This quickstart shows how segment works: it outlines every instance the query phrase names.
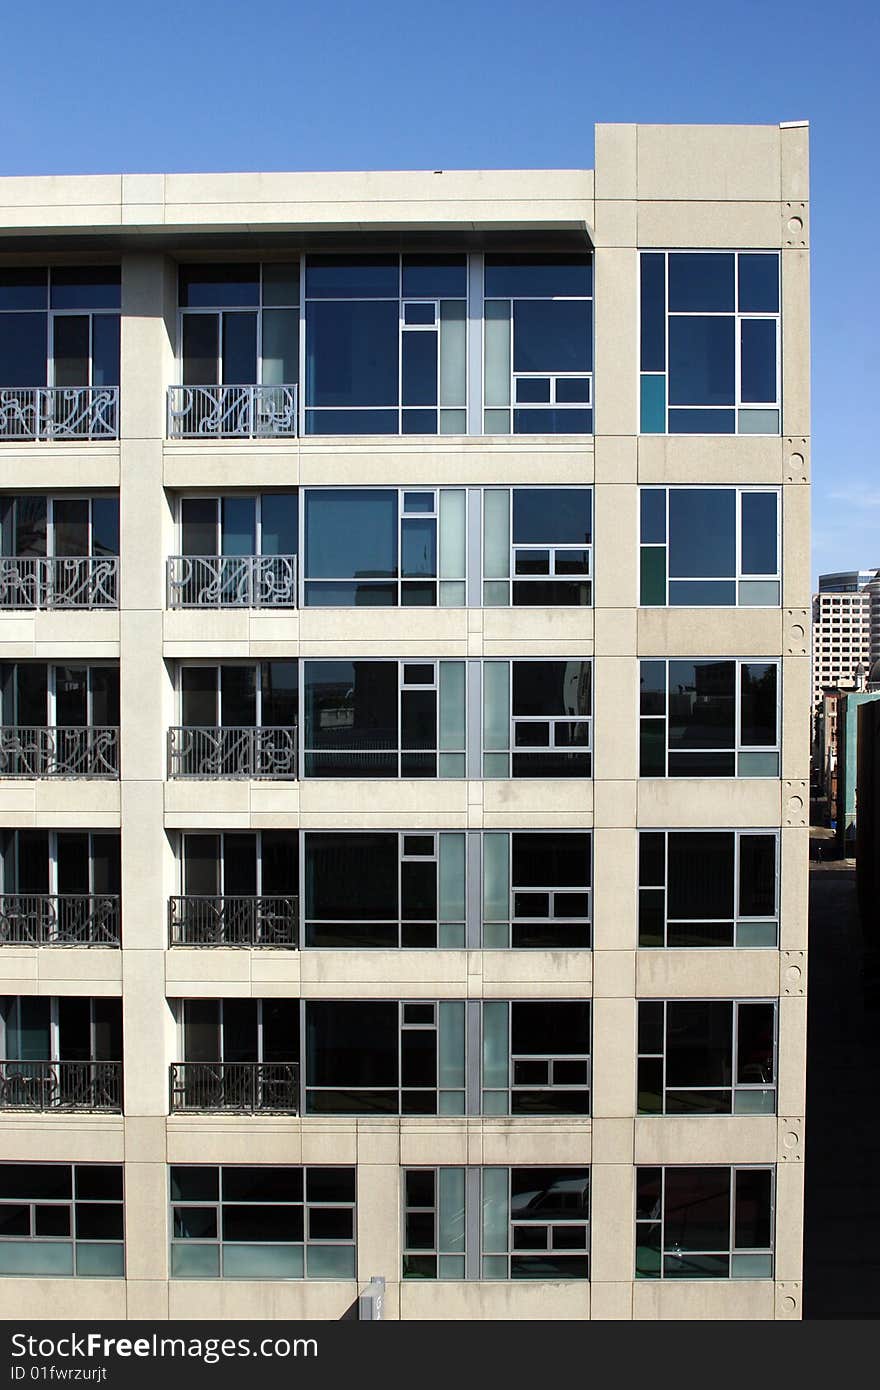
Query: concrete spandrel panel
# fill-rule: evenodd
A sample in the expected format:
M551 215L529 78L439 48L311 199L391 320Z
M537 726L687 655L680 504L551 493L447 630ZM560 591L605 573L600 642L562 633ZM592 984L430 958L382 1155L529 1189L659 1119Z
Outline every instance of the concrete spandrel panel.
M640 200L779 201L781 193L780 131L777 126L639 125L637 135L638 159L638 196Z

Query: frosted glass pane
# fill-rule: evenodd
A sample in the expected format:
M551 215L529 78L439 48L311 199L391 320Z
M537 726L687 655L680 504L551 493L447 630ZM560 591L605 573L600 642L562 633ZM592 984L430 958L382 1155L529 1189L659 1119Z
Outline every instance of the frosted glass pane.
M459 1116L465 1114L465 1091L440 1091L439 1114L446 1116L451 1115Z
M485 1254L506 1252L508 1248L508 1237L509 1215L508 1192L509 1173L505 1167L486 1167L482 1171L482 1247Z
M440 1168L439 1173L439 1197L438 1250L446 1252L465 1252L465 1176L463 1168Z
M263 316L262 364L262 384L267 385L296 385L298 377L297 367L298 359L298 315L296 311L286 310L265 310Z
M343 1279L353 1279L355 1275L355 1250L353 1246L326 1246L314 1245L307 1248L307 1273L309 1278Z
M439 578L461 580L466 576L466 495L464 489L441 489L439 507Z
M508 578L510 571L510 496L509 489L487 489L484 494L484 545L483 568L485 578L490 579Z
M78 1276L95 1277L124 1277L124 1248L122 1243L96 1243L78 1243L76 1249L76 1271Z
M780 602L780 584L776 581L745 580L739 582L739 603L743 606L778 606Z
M510 363L511 341L510 306L507 301L485 301L485 370L484 403L488 407L509 405L510 401L510 384L511 372Z
M506 1280L508 1276L508 1261L506 1256L491 1256L483 1259L482 1264L482 1275L485 1280L495 1279Z
M26 1275L71 1276L73 1272L73 1243L58 1242L20 1241L0 1240L0 1275Z
M736 946L742 948L775 948L777 943L777 925L776 921L756 922L738 922L736 929Z
M483 603L485 607L496 606L509 606L510 601L509 584L507 580L491 580L485 582L483 586Z
M440 582L440 607L466 607L466 587L464 581L449 580Z
M505 1091L483 1091L482 1096L482 1114L487 1115L507 1115L509 1111L509 1093Z
M223 1276L227 1278L301 1278L303 1273L303 1250L301 1246L288 1246L264 1244L240 1244L226 1243L223 1248Z
M442 1279L464 1280L465 1276L465 1261L463 1256L440 1256L438 1262L438 1276Z
M742 778L751 777L767 777L774 778L779 776L779 765L778 754L774 753L754 752L744 752L739 754L738 776Z
M507 662L489 660L484 663L483 672L484 686L483 699L484 749L490 751L501 750L509 748L510 730L510 668Z
M768 1254L734 1254L731 1263L731 1278L772 1278L772 1256Z
M438 933L438 945L440 949L463 949L465 945L465 923L440 923Z
M439 1085L445 1088L464 1087L465 1081L465 1001L441 1001L439 1005L439 1048L438 1063Z
M508 1006L506 1001L484 1001L482 1014L483 1024L483 1086L487 1088L499 1087L507 1088L509 1084Z
M776 1110L776 1091L771 1089L757 1089L755 1090L736 1090L734 1100L734 1114L774 1114Z
M440 410L440 434L467 434L467 415L465 410L444 408Z
M439 750L452 751L464 750L466 746L465 731L465 663L461 661L441 661L439 665L439 693L440 711Z
M462 922L465 918L465 833L441 833L439 844L439 917L442 922Z
M440 406L462 406L466 404L466 306L464 301L440 301Z
M482 944L484 949L507 949L509 945L509 922L488 922L483 924L483 935Z
M505 753L490 753L483 756L483 777L489 779L505 779L509 777L509 755Z
M194 1245L174 1244L171 1248L171 1277L219 1277L219 1245Z
M488 832L483 836L483 916L485 921L496 921L507 922L510 914L509 901L509 837L507 833Z
M511 433L510 420L510 412L506 409L487 409L484 413L484 433L488 435L497 434L507 434Z
M738 428L740 434L754 434L775 435L779 433L779 411L774 409L739 409L738 414Z
M440 778L449 779L459 779L465 777L465 753L440 753L438 773Z

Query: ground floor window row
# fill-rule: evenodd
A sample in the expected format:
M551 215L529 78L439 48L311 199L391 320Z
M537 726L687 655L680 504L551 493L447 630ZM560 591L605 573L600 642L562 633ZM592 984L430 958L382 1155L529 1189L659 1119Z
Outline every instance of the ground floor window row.
M585 1280L590 1278L591 1172L587 1166L445 1166L403 1168L400 1174L400 1276L405 1280ZM208 1279L356 1279L357 1169L352 1166L189 1165L169 1167L170 1278ZM752 1279L773 1277L774 1167L754 1165L635 1168L634 1277L638 1279ZM0 1168L0 1277L121 1277L125 1274L123 1164L1 1163Z

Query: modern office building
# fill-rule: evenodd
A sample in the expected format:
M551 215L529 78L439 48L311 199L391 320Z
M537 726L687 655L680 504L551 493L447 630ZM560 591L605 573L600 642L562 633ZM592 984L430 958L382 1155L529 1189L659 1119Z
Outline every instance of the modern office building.
M11 178L0 180L0 839L0 1314L68 1318L342 1318L374 1276L386 1279L385 1318L799 1318L801 1303L810 674L808 130L801 121L772 127L597 126L595 170Z

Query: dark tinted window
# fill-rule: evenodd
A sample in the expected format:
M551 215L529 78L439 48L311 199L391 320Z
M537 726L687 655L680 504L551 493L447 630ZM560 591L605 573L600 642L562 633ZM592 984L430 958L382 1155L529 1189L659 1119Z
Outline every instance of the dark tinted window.
M255 306L259 303L259 267L255 264L207 264L203 265L181 265L179 269L179 283L180 305L184 307L214 307Z
M733 914L734 849L733 834L676 832L669 835L668 852L669 857L667 910L669 919L731 919Z
M729 253L671 253L669 257L669 312L721 312L734 310L734 256Z
M731 489L673 489L669 493L669 577L696 577L705 578L735 576L736 572L736 492Z
M686 316L669 319L669 405L721 406L733 404L735 391L735 320L731 317L712 317Z
M730 1235L730 1169L723 1167L711 1168L667 1168L665 1175L664 1243L667 1250L677 1246L686 1251L725 1251L729 1249Z
M485 258L485 297L528 297L589 296L592 292L592 258L588 255L539 255L525 254L517 255L487 254Z
M775 493L744 493L741 498L742 516L742 571L744 575L755 574L775 574L777 570L777 514L778 498Z
M775 874L776 870L776 838L771 835L743 835L740 839L740 864L739 913L744 916L774 916L776 908Z
M383 255L363 256L355 258L314 255L306 259L306 297L311 298L346 299L395 298L399 296L400 275L398 255Z
M590 544L592 527L591 521L592 501L590 490L577 488L515 488L513 492L513 540L515 544Z
M46 309L48 304L48 286L47 269L43 267L26 267L20 268L0 267L0 310L23 310Z
M119 266L88 266L84 267L52 267L50 301L53 309L81 309L86 310L113 309L118 310L121 306L121 274Z

